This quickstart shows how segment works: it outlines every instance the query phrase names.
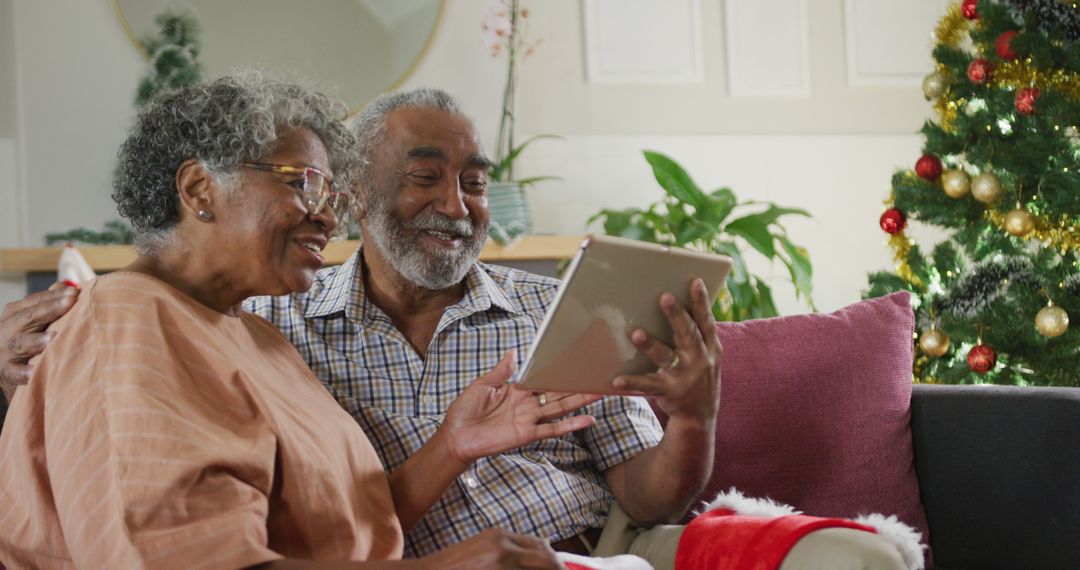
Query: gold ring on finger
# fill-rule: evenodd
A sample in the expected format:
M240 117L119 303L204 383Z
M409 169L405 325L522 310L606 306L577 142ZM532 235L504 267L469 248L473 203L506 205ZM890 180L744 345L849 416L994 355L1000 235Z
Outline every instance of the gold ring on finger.
M665 366L662 367L665 369L672 369L679 365L680 359L678 354L675 354L672 360Z

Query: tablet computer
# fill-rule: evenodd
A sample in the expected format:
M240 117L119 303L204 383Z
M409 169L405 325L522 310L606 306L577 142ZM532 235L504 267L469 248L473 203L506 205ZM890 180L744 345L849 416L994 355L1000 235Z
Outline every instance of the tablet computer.
M658 367L635 347L628 336L634 329L641 328L673 347L673 332L658 303L662 292L671 292L684 309L690 306L689 285L695 277L702 277L713 302L724 284L733 264L729 257L609 236L588 236L577 253L537 334L519 376L522 386L534 390L605 394L619 394L610 384L617 375L649 373Z

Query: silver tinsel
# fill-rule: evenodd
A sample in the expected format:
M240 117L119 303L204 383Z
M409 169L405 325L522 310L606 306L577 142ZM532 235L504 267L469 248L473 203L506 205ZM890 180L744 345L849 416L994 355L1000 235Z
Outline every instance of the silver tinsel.
M1057 27L1061 28L1069 41L1074 41L1080 38L1080 9L1074 8L1072 3L1059 0L1006 0L1011 16L1018 22L1025 22L1025 14L1033 14L1040 28L1047 30Z
M985 309L1008 291L1009 287L1016 285L1037 289L1041 287L1032 263L1029 259L1022 257L1006 257L999 260L989 259L976 264L971 270L951 287L941 302L943 312L967 320L973 320Z
M1080 298L1080 273L1074 274L1066 278L1063 282L1063 288L1068 296L1075 298Z

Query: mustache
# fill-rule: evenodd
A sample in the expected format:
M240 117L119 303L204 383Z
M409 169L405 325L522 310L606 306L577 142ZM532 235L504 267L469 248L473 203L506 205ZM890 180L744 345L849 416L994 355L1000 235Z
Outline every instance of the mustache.
M469 219L462 219L454 220L445 215L432 211L427 211L421 213L407 224L410 229L422 231L434 231L467 237L473 237L475 228Z

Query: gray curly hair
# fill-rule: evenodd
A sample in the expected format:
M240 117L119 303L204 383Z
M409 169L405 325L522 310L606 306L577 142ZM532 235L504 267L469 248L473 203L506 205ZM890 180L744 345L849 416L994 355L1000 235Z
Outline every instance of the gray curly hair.
M373 181L371 177L370 167L375 151L385 142L387 118L394 111L400 108L426 108L440 110L463 117L471 123L471 119L463 113L456 99L444 90L424 87L401 91L397 91L383 94L371 101L354 120L352 130L357 140L360 160L358 170L361 181L366 187L372 187Z
M326 148L336 188L351 188L359 159L355 138L342 122L347 110L344 105L298 84L268 79L253 71L163 92L150 101L139 113L119 153L120 163L112 195L121 216L127 218L135 229L135 247L142 254L154 253L169 242L179 218L179 200L176 185L176 171L185 160L196 159L229 191L234 190L238 181L238 172L243 161L256 160L272 151L279 139L297 127L309 127L321 140Z

